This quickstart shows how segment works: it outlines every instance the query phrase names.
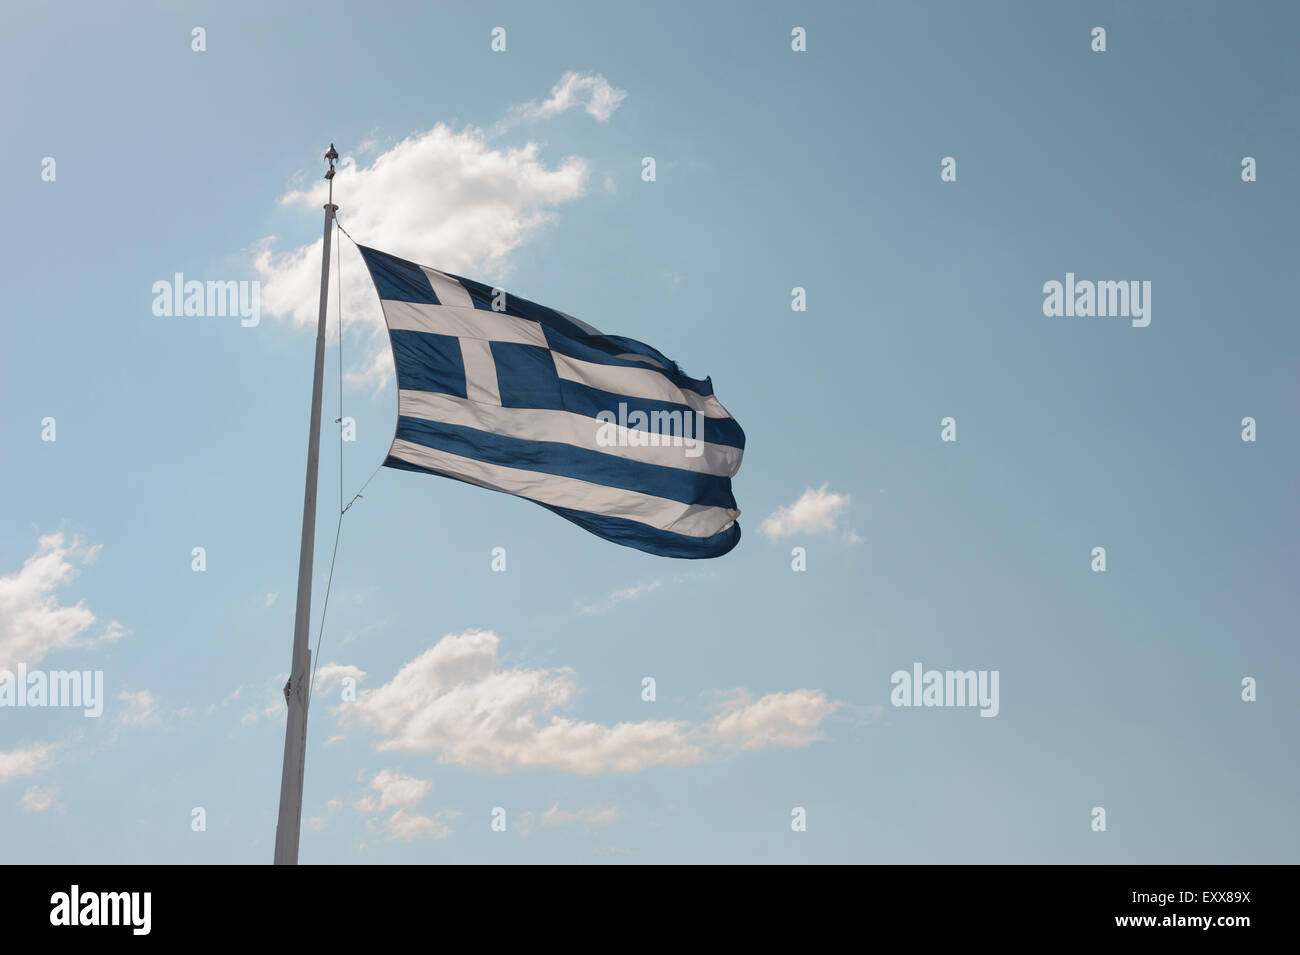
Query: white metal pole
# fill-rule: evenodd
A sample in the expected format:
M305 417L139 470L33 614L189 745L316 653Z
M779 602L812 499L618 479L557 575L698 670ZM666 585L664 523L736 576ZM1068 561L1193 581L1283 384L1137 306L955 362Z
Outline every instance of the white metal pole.
M307 715L310 692L310 652L308 648L310 620L318 473L329 266L331 250L331 229L337 208L332 201L332 182L337 154L332 143L325 157L328 161L329 201L324 207L325 211L319 311L313 384L293 647L290 676L285 688L288 711L274 860L275 864L297 865L298 857L304 776Z

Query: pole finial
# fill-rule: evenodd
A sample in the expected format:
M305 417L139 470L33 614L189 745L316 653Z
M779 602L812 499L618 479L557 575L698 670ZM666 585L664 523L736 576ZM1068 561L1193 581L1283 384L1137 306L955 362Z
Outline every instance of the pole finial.
M332 142L329 149L324 158L329 162L329 167L327 172L324 177L327 180L332 180L335 174L335 162L339 157L337 152Z

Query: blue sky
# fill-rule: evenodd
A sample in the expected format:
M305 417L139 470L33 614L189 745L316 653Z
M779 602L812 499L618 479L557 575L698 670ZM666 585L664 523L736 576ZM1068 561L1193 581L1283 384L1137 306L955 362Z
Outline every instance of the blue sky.
M310 720L302 862L1296 862L1296 606L1297 334L1291 281L1297 249L1295 12L1282 4L399 4L353 7L179 3L35 6L9 12L0 44L3 209L0 416L0 665L103 671L107 702L98 720L64 708L0 708L0 819L6 862L269 862L273 848L301 504L318 260L321 155L332 140L345 158L335 197L356 240L490 282L658 348L713 385L748 437L735 486L745 538L716 562L673 562L602 542L531 503L433 477L383 469L346 517L320 659L353 676L373 719L356 718L335 679L319 688ZM387 451L397 399L356 260L343 255L344 411L358 426L343 454L343 492L350 498ZM437 646L474 658L458 689L481 710L439 718L403 737L377 726L397 673ZM1070 271L1081 279L1151 281L1151 322L1044 316L1042 286ZM1000 712L890 705L892 672L925 668L999 671ZM262 281L262 321L154 315L152 285L179 272L194 280ZM327 422L323 444L313 644L340 491L337 435ZM337 336L327 355L325 418L338 415ZM485 730L493 713L519 717L513 729ZM940 181L942 157L957 159L957 181ZM1107 29L1107 52L1089 49L1095 26ZM807 571L791 570L791 548L806 548ZM791 50L793 27L807 29L807 52ZM956 418L957 441L939 440L944 417ZM807 311L791 311L793 287L807 289Z

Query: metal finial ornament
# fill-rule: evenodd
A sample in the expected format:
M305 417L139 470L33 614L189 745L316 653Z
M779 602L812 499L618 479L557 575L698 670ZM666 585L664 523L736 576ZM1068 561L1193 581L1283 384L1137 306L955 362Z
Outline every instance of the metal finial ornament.
M333 143L324 157L329 162L329 168L324 178L331 181L335 174L335 162L339 157Z

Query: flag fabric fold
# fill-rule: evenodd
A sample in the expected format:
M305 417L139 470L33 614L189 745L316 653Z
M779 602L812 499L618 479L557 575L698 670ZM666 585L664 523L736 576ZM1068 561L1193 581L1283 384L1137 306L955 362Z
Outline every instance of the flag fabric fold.
M398 387L398 422L385 466L444 476L532 500L603 539L651 553L679 558L711 558L727 553L739 542L738 508L730 484L743 459L744 431L715 397L710 379L690 379L673 360L641 341L604 334L575 318L474 281L426 267L359 245L377 291L390 337Z

